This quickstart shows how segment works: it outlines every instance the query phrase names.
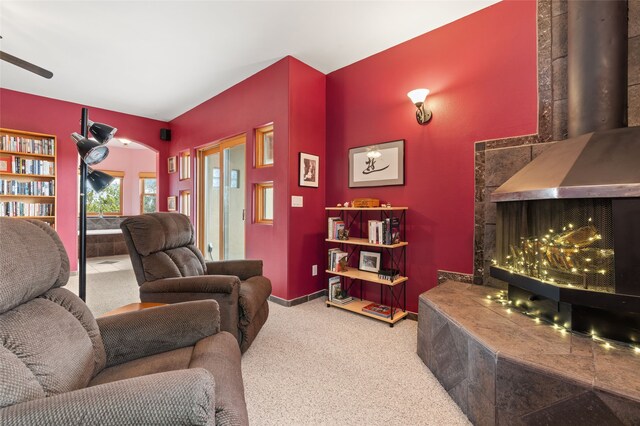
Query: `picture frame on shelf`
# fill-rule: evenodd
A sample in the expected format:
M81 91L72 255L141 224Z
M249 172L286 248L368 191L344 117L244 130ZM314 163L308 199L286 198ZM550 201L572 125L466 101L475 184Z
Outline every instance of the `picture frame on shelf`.
M405 160L404 153L404 140L398 140L372 145L362 146L349 149L349 187L374 187L404 185L404 164Z
M177 196L169 196L167 199L167 209L170 213L171 212L177 211Z
M173 156L168 158L168 172L169 174L176 173L177 171L177 156Z
M299 154L299 186L306 187L319 187L319 156L301 152Z
M359 264L359 269L363 271L378 273L380 269L381 259L381 253L375 252L364 251L360 251Z
M8 173L12 173L12 164L11 157L9 156L4 156L0 157L0 172Z

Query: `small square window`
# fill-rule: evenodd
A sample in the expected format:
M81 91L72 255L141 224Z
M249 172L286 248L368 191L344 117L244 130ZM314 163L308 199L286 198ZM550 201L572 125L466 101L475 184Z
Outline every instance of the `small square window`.
M256 200L255 207L255 213L256 223L269 224L273 224L274 212L274 193L273 182L267 182L263 183L255 184L255 196Z
M269 167L274 165L274 125L269 125L256 129L256 167Z

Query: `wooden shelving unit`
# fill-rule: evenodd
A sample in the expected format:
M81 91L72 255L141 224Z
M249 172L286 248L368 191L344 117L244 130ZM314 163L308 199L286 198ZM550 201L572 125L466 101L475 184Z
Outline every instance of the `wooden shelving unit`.
M391 207L365 208L343 207L326 207L326 211L338 211L346 226L351 231L354 224L359 221L360 225L359 230L363 233L363 215L367 212L376 212L380 214L380 218L393 217L394 213L400 213L402 242L394 244L378 244L370 243L366 235L350 236L348 240L342 240L326 238L325 242L351 248L350 256L359 252L361 247L366 248L377 248L386 253L391 266L400 266L401 275L393 281L379 278L377 273L364 271L350 265L346 271L339 272L326 269L325 274L343 277L343 284L349 283L346 289L350 290L354 284L359 283L361 296L365 282L380 285L380 299L379 303L383 303L384 289L388 292L390 303L386 303L391 307L392 314L389 318L378 316L361 310L373 302L368 300L356 299L346 304L337 303L327 299L326 303L327 307L335 307L384 322L392 326L409 315L406 311L406 285L409 278L403 275L406 268L406 247L409 243L405 241L406 217L407 207ZM399 248L401 259L396 259L394 253ZM400 297L404 299L400 304Z
M55 135L45 134L0 128L0 159L5 166L9 160L8 170L0 170L0 215L7 216L43 220L55 228L57 197L57 140ZM53 173L22 173L23 170L16 170L16 159L20 159L33 166L44 169L45 163L52 166ZM43 214L29 215L20 212L31 210L36 209L42 210Z

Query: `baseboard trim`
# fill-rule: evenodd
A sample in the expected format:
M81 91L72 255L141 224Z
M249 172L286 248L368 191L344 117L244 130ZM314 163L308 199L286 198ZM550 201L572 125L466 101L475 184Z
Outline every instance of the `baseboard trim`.
M293 299L289 300L283 299L273 295L269 296L269 300L273 302L282 306L288 307L292 307L327 295L327 289L323 289L313 293Z

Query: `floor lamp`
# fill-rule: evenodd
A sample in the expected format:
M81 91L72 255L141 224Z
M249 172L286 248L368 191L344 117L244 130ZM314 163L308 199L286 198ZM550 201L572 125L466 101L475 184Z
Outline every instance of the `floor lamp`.
M81 118L81 134L73 132L70 136L75 143L81 159L80 164L80 184L79 195L80 199L79 226L79 297L86 302L86 211L87 207L86 194L86 186L88 181L95 192L100 192L115 179L106 173L96 170L91 170L89 166L97 164L104 160L108 155L109 151L106 145L114 136L117 129L105 124L92 122L88 118L88 109L83 107ZM87 138L90 132L94 139Z

